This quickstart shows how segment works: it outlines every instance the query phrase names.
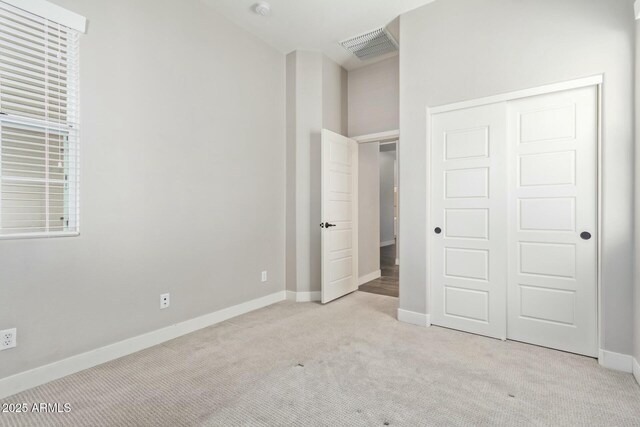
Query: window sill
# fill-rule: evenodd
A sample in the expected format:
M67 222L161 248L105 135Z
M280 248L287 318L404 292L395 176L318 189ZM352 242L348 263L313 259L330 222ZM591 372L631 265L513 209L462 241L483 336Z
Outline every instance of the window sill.
M17 234L0 235L0 240L38 239L46 238L71 237L76 237L80 235L80 231L76 232L67 232L45 233Z

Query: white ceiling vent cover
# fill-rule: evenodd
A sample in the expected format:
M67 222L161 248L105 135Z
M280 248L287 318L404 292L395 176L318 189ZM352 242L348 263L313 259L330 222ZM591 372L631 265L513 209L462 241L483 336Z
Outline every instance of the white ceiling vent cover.
M356 55L359 59L364 60L388 53L398 51L398 44L391 34L384 28L380 28L352 38L339 42L344 48Z

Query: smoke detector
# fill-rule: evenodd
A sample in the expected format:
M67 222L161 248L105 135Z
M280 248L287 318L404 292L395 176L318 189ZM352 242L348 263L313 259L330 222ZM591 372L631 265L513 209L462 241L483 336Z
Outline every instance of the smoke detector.
M398 43L385 27L383 27L351 38L340 42L340 45L355 55L361 60L365 60L388 53L398 51Z
M267 16L270 14L271 8L270 4L264 1L263 1L254 5L254 9L253 7L255 13L263 16Z

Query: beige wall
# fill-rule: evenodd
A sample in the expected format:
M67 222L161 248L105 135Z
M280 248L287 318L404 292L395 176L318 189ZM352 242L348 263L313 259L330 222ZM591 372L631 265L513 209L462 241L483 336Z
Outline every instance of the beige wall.
M634 353L635 363L640 364L640 171L638 167L640 164L640 21L636 21L635 28L635 46L636 48L635 65L635 154L635 251L634 292Z
M18 347L0 354L0 378L285 289L285 56L215 14L200 2L137 0L54 0L61 5L89 17L89 32L81 37L81 104L82 116L81 237L0 241L0 325L18 329ZM171 308L159 310L159 294L171 292ZM269 282L260 283L261 270L269 270Z
M295 51L287 54L287 124L287 218L286 222L287 248L287 290L298 292L319 292L321 285L321 230L319 226L321 209L320 132L323 127L338 133L346 133L347 123L347 106L346 71L341 67L319 52Z
M379 184L380 202L379 208L380 210L380 240L381 244L394 240L394 201L395 171L396 151L380 151L380 180Z
M400 308L419 313L427 313L426 178L426 107L439 105L604 73L603 106L603 233L601 317L602 349L631 355L633 322L632 303L633 237L633 89L634 29L633 0L474 0L447 0L432 3L401 16L400 97L402 146L400 150Z
M348 75L345 69L324 55L322 58L322 89L323 87L322 102L323 112L322 119L324 128L340 134L346 136L348 131Z
M399 70L398 55L376 63L350 71L348 75L349 124L348 129L348 136L357 136L399 129Z
M297 213L298 209L297 200L297 176L299 172L296 167L298 150L296 150L297 132L296 122L297 118L297 82L296 78L297 66L297 56L295 51L286 56L286 178L286 229L285 233L286 239L286 271L285 275L286 289L295 292L297 285L297 272L298 268L297 255Z
M288 258L295 258L295 278L287 278L287 289L292 291L307 292L320 290L320 268L319 227L312 222L319 217L319 155L320 133L322 128L323 102L323 64L322 55L315 52L296 51L288 54L288 60L293 61L292 73L286 76L287 81L293 79L294 122L287 122L287 128L293 126L293 139L287 141L288 148L295 153L293 164L287 165L296 171L290 178L295 181L287 186L294 188L294 193L287 193L287 200L295 199L295 216L287 219L287 233L295 235L295 248L287 247Z
M379 189L380 183L379 142L359 144L358 149L358 220L358 250L359 276L363 277L369 274L376 273L380 268L380 193Z

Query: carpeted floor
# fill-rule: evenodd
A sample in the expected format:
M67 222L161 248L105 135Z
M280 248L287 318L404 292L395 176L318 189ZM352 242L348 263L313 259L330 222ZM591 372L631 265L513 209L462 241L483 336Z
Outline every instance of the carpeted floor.
M70 402L72 412L61 414L0 414L0 425L121 426L263 426L286 425L334 426L505 425L576 425L589 426L640 425L640 388L631 375L601 368L594 359L513 342L504 342L436 327L423 328L396 321L397 298L357 292L329 304L283 302L16 395L1 402Z

